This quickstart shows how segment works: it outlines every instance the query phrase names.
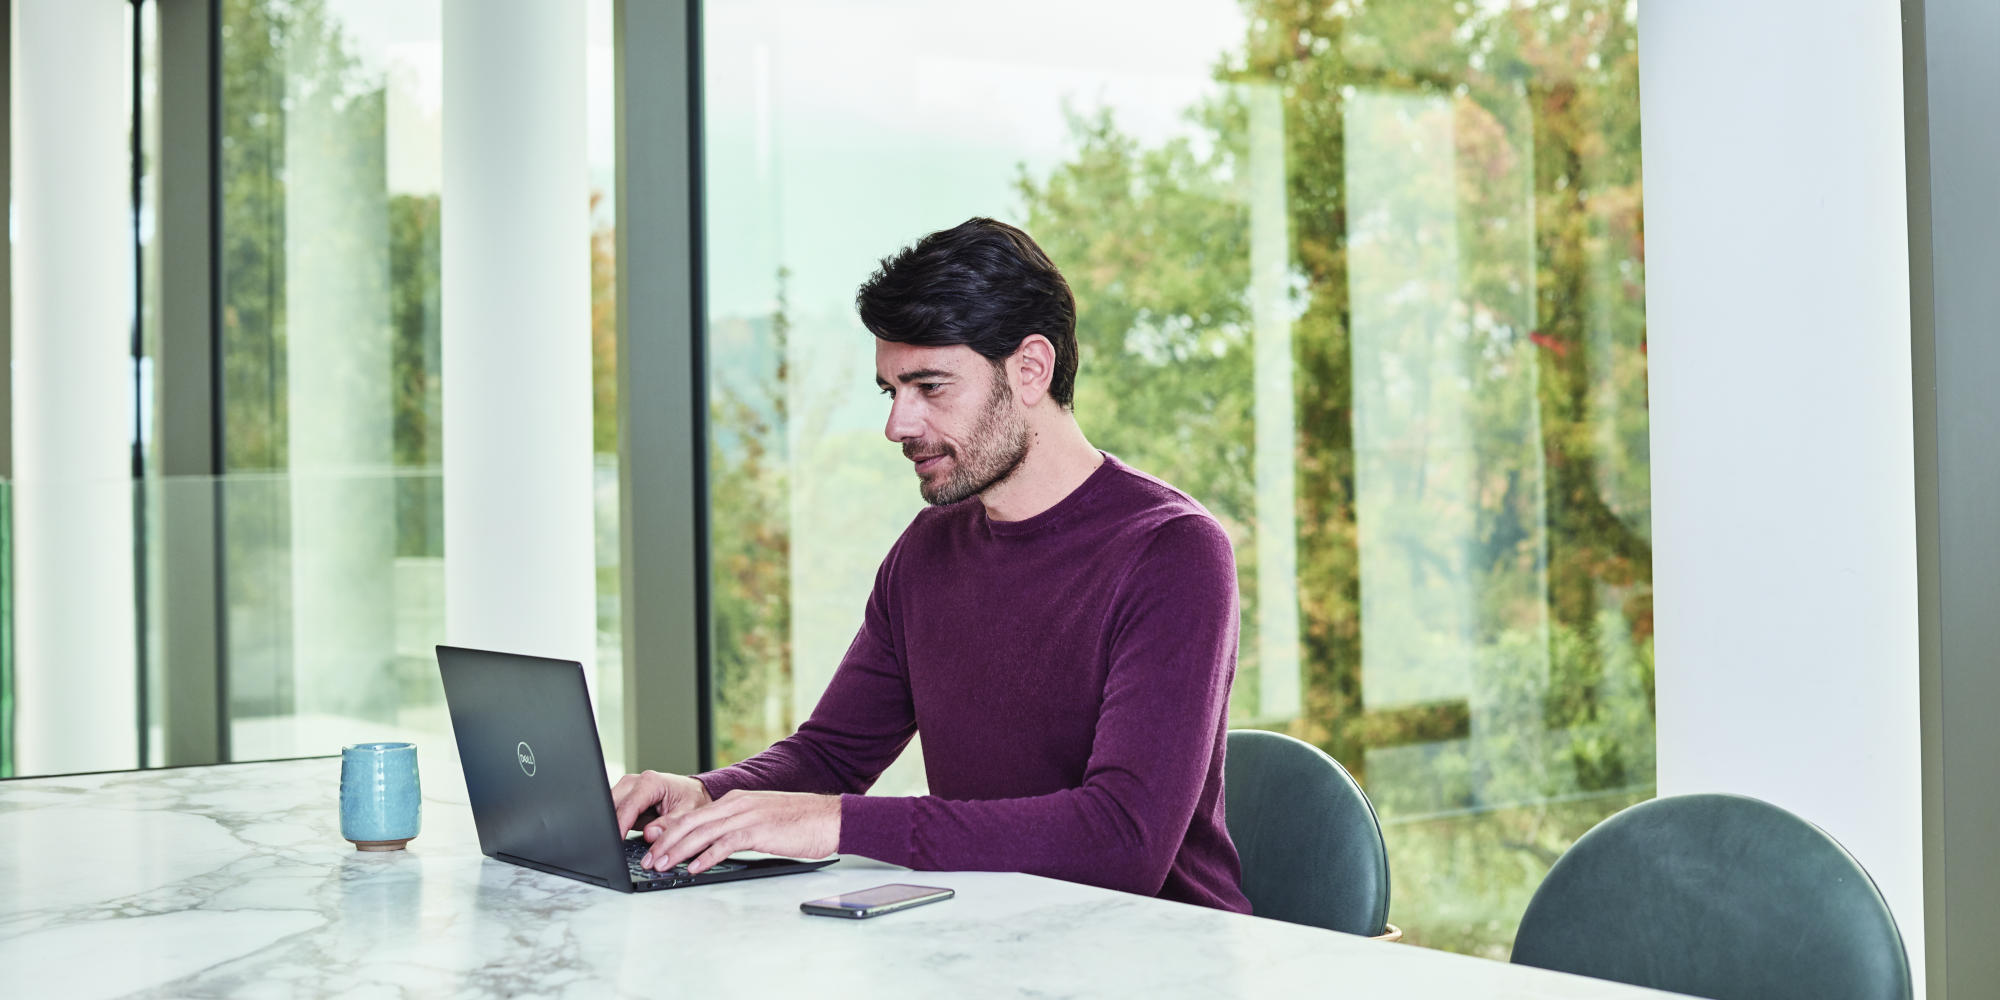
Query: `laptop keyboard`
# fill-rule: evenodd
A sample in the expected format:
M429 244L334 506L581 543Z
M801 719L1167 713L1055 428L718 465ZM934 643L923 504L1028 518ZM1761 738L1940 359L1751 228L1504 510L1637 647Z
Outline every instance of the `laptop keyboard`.
M641 839L630 839L623 843L630 874L634 882L648 882L665 879L687 879L690 875L685 863L678 864L667 870L652 870L642 867L641 861L651 845ZM722 861L707 869L704 873L723 873L741 869L745 866L738 862Z
M665 871L645 869L640 862L651 845L643 840L634 839L625 841L624 847L629 872L634 882L645 882L660 879L688 877L688 873L685 862Z

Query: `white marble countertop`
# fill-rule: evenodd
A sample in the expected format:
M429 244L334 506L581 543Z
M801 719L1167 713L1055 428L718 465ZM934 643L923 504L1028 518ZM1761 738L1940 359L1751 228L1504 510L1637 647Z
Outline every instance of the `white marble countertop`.
M643 894L616 892L482 858L454 759L428 752L421 763L426 802L422 833L404 853L360 854L337 835L338 758L0 781L0 997L232 996L255 997L747 996L836 997L1468 997L1633 998L1664 994L1029 876L991 873L918 873L851 856L821 872ZM804 916L800 901L903 880L954 888L957 899L863 921Z

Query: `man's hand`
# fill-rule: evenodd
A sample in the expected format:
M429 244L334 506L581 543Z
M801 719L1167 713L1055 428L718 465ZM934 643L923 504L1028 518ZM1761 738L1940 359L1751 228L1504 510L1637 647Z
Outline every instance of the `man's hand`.
M840 829L840 796L804 793L736 790L728 792L715 802L678 814L668 811L645 827L645 838L654 844L641 864L659 871L687 861L689 873L700 873L737 851L752 850L800 858L821 858L837 852Z
M648 770L638 775L626 775L613 785L612 792L620 836L629 831L641 829L642 824L661 818L682 815L695 808L709 804L711 800L702 784L691 777Z

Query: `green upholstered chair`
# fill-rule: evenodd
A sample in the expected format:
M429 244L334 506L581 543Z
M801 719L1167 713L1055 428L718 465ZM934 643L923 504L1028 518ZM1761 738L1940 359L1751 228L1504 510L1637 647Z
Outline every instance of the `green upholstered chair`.
M1838 843L1812 824L1774 805L1742 796L1701 794L1656 799L1625 809L1591 829L1562 856L1536 891L1524 915L1513 948L1512 962L1721 1000L1844 1000L1909 1000L1912 990L1907 956L1894 918L1870 877Z
M1227 734L1224 783L1227 826L1242 863L1242 887L1255 915L1367 936L1400 937L1386 922L1390 898L1390 872L1384 843L1372 805L1353 778L1329 756L1312 745L1283 734L1238 729Z

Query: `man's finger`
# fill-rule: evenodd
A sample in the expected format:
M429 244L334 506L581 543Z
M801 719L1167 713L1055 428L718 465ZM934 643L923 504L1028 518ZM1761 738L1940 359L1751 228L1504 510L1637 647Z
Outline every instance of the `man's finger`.
M758 816L751 810L741 808L723 809L712 807L693 811L679 824L666 830L655 843L649 855L656 870L670 868L675 864L693 857L703 850L736 832L759 823Z
M674 850L690 840L700 839L702 828L722 818L712 807L688 811L671 818L665 817L649 825L645 834L652 844L642 861L642 866L661 871L672 866L674 855L688 852ZM704 845L710 841L702 840Z
M671 814L663 814L656 824L660 830L656 835L650 827L645 835L655 843L655 856L665 846L670 846L686 836L687 832L700 825L734 815L747 808L746 803L754 801L740 796L725 796L722 800L706 805Z
M667 827L655 842L649 852L650 864L657 870L663 870L685 860L714 842L723 832L733 817L728 815L702 814L707 811L698 811Z
M733 832L710 846L688 865L689 874L698 874L709 869L741 848L741 843L745 838L745 834Z
M634 775L625 775L612 788L620 834L635 828L640 818L649 806L641 777Z
M644 796L636 791L629 791L623 798L616 799L617 805L616 809L620 835L640 827L644 815L654 807L646 802Z
M672 824L693 810L685 806L672 810L667 810L663 805L642 816L635 828L640 829L645 839L649 842L657 841Z

